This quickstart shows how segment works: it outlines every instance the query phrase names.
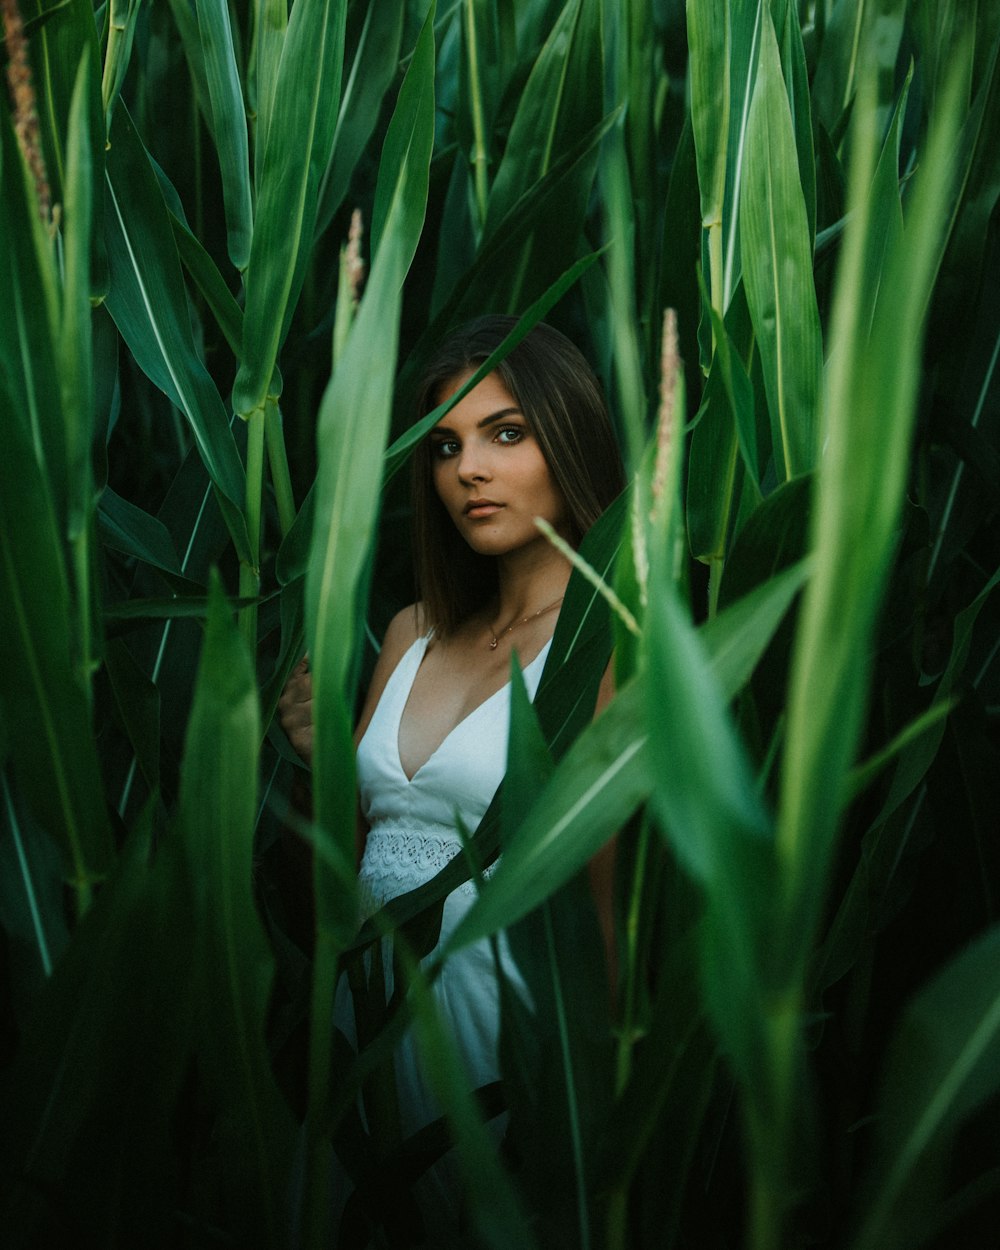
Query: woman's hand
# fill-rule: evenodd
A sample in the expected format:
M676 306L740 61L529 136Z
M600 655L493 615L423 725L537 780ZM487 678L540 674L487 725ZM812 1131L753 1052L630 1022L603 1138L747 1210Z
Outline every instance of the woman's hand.
M287 681L278 702L278 715L281 726L295 751L311 767L313 740L312 689L307 655L294 668Z

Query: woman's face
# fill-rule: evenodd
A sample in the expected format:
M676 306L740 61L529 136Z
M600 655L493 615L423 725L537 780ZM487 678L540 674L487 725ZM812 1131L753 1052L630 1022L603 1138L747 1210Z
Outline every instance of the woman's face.
M480 554L500 556L544 540L534 524L534 517L544 517L563 537L569 534L569 522L565 501L553 478L540 448L523 415L498 374L494 371L481 381L433 428L429 436L435 489L452 520L471 547ZM466 382L472 371L465 371L443 385L435 401L443 402Z

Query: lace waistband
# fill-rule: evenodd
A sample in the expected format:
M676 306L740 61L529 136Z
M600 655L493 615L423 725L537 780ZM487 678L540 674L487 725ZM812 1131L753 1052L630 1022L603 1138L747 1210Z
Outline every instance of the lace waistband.
M457 833L449 830L434 831L387 824L377 824L369 831L359 874L364 893L377 903L422 885L434 876L463 850ZM475 893L475 883L470 881L456 888L465 893Z

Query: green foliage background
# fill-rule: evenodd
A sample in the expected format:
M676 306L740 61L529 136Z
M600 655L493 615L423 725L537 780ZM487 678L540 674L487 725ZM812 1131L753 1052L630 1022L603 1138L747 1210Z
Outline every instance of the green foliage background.
M998 653L1000 10L979 0L333 0L4 0L10 103L0 123L0 410L0 612L2 1220L7 1245L352 1247L417 1245L410 1185L453 1140L468 1192L464 1247L863 1247L994 1246L999 1213ZM449 326L485 310L518 314L518 336L543 316L575 338L602 377L633 482L586 540L534 708L514 686L510 778L462 858L356 931L351 722L385 622L412 597L405 479L414 375ZM449 949L505 928L533 1002L506 995L501 1090L466 1091L427 989L443 897L503 846L504 855ZM272 720L281 685L308 646L318 708L313 788L314 912L297 896L286 825L299 765ZM418 1032L445 1114L427 1133L401 1141L392 1099L391 1046L408 1022ZM583 880L586 861L617 832L620 977L610 1004ZM384 1003L376 939L390 929L409 999ZM359 1005L360 1055L332 1026L339 978ZM613 647L619 693L596 723L586 707ZM336 1226L330 1188L335 1149L359 1188ZM358 208L366 275L359 303L346 243ZM511 1114L502 1158L482 1125L504 1102Z

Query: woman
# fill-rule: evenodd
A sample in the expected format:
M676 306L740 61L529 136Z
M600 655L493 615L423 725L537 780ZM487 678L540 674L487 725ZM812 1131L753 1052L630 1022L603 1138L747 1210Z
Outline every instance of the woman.
M505 359L440 420L414 454L414 535L419 602L401 611L389 625L356 732L358 784L362 816L360 882L373 907L428 881L461 849L456 813L468 830L476 829L506 769L511 657L516 655L533 698L571 571L569 563L537 529L534 518L542 517L573 547L623 487L620 457L596 379L579 351L557 331L539 323ZM449 958L433 990L474 1088L497 1079L499 988L491 946L482 941ZM445 342L427 369L418 397L420 418L458 391L514 327L515 319L493 316L474 321ZM396 1066L404 1138L440 1114L425 1082L411 1037L397 1051ZM279 708L282 725L297 751L309 761L312 735L310 678L304 661L287 684ZM603 932L611 950L610 858L604 855L592 865L591 876ZM445 899L441 938L445 941L473 901L475 887L468 882ZM516 984L520 979L501 941L501 968ZM449 1202L450 1180L439 1171L435 1179ZM610 696L610 674L604 675L598 706Z

